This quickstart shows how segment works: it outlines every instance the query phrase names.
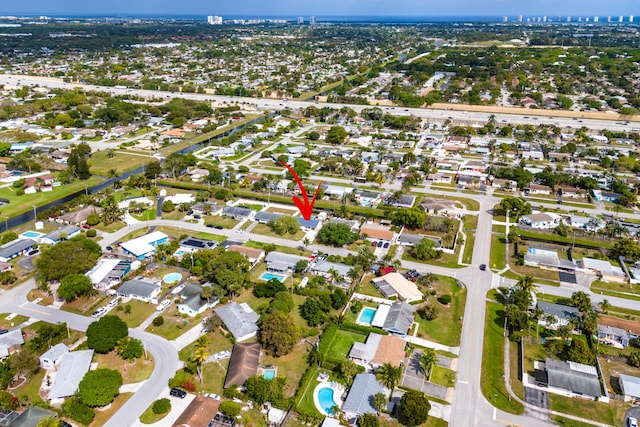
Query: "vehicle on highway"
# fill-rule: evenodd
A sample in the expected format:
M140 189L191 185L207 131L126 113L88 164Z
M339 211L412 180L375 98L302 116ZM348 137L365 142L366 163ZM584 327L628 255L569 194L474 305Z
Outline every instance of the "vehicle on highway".
M214 227L215 229L222 230L223 228L222 226L218 225Z
M94 318L98 318L107 313L107 308L103 307L101 307L93 313L92 313L91 317Z
M165 300L156 306L156 311L161 311L165 309L169 304L170 306L171 301L169 300Z
M214 225L209 223L209 224L204 225L209 228L214 228Z
M112 299L108 304L108 307L116 307L114 306L118 305L120 299L118 298L114 298L116 299Z
M486 264L481 264L480 266L480 270L483 271L487 270L486 269Z
M186 397L186 395L187 393L183 390L173 387L175 388L171 388L170 392L170 396L172 396L182 398Z

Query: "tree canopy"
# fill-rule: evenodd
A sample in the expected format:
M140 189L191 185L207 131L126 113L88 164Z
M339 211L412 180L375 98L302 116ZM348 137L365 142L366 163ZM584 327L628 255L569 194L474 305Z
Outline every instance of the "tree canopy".
M268 224L276 234L281 235L289 234L294 236L300 229L300 223L297 218L288 215L284 215L279 217L273 221L269 222Z
M326 142L333 144L343 144L348 134L346 130L341 126L332 126L327 133L326 138Z
M283 356L290 353L300 338L300 332L292 318L286 313L279 311L275 311L265 316L261 324L260 338L263 348L272 355L278 357Z
M36 268L39 275L39 279L43 281L58 281L67 276L74 274L84 274L94 266L102 251L99 245L83 236L77 236L44 249L41 254L35 261Z
M60 285L57 291L58 296L68 301L72 301L78 297L83 296L88 296L96 292L90 279L90 278L82 274L72 274L65 277L60 281Z
M78 395L83 403L91 407L101 407L107 405L113 401L118 394L123 382L122 376L119 371L103 368L88 371L80 383L78 389Z
M317 235L319 242L333 246L338 247L345 245L351 244L359 238L358 233L351 231L351 227L347 224L343 223L329 222L321 228Z
M399 419L402 424L412 427L417 426L427 421L429 411L431 407L429 400L423 392L412 390L408 390L401 398L400 402Z
M93 349L99 353L107 353L112 350L120 339L128 336L128 327L126 323L117 316L113 315L105 315L105 316L90 324L86 332L88 347Z
M419 260L429 260L433 259L440 258L442 252L435 248L435 243L431 240L427 238L424 238L414 245L410 251L412 256Z

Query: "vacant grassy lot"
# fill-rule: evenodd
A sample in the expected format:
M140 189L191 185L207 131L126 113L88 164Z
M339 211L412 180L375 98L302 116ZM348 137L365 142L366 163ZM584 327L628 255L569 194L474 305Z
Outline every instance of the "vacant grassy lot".
M299 385L300 380L308 365L307 361L311 349L311 345L305 342L299 342L294 348L292 352L285 356L277 357L273 357L265 354L262 359L262 364L266 366L271 365L277 367L277 377L286 377L285 396L290 397L294 396Z
M150 325L145 329L147 332L151 332L161 336L169 340L175 339L197 324L200 320L179 313L176 306L171 306L168 310L162 313L162 317L164 318L164 322L161 326L155 327L157 326Z
M280 235L274 232L268 225L264 224L257 224L252 230L251 232L254 233L269 236L283 238L293 240L300 240L305 237L305 232L300 229L294 235L288 234Z
M6 317L11 315L11 313L2 313L0 316L0 329L9 329L13 327L21 324L28 320L28 317L21 315L17 315L11 319L7 321Z
M91 314L97 308L107 303L110 297L106 296L93 296L91 297L84 297L78 298L70 302L65 302L62 307L62 310L86 316Z
M93 361L98 363L98 367L117 370L123 375L123 384L136 383L148 379L153 371L154 365L154 361L149 354L149 360L145 360L144 357L137 359L133 362L128 362L122 359L114 350L106 354L101 354L95 353Z
M230 217L224 216L215 215L215 216L210 215L206 215L203 217L205 224L211 224L215 226L220 226L224 228L231 229L237 225L240 221L234 219Z
M504 307L500 304L491 302L487 302L487 307L485 323L485 332L483 346L481 382L481 387L483 394L489 401L493 405L507 412L517 414L521 414L524 409L520 403L511 399L505 387L504 378L504 352L503 350L505 338L503 334L504 314Z
M438 315L435 320L429 321L424 319L417 315L414 317L419 324L418 336L449 346L459 346L462 324L461 316L463 316L466 297L466 288L460 288L457 284L455 279L442 276L438 276L432 287L438 294L429 297L427 304L437 307ZM437 297L445 294L452 295L452 301L447 307L437 301Z
M116 169L118 173L121 173L149 163L152 159L147 156L128 154L125 152L117 150L113 151L113 157L109 158L107 150L93 152L88 162L92 173L96 175L107 176L110 169Z
M499 270L503 269L506 265L506 254L507 246L505 236L506 227L497 225L498 226L493 226L491 238L490 268Z
M136 300L130 300L129 302L123 303L122 302L111 311L111 314L115 314L127 323L129 328L134 328L140 325L145 320L155 312L156 305L146 303ZM128 304L131 308L129 314L126 314L125 308Z
M549 393L549 408L558 412L578 416L587 419L611 425L622 426L624 421L624 412L632 405L619 401L611 400L610 404L577 398L571 398Z
M473 250L475 242L475 236L477 225L478 220L477 216L471 215L464 215L464 231L466 235L466 239L462 263L470 264L472 261Z

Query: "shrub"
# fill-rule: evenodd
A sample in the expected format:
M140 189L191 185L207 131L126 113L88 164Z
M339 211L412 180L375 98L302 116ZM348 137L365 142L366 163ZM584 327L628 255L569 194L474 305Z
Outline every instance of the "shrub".
M97 233L95 229L90 229L86 231L86 236L91 238L96 237Z
M238 403L231 401L224 401L220 403L219 408L220 412L221 412L227 416L235 418L240 412L240 406Z
M94 410L90 407L84 404L77 398L71 398L66 400L62 407L61 415L69 418L81 424L85 425L89 425L93 420L95 416Z
M153 413L157 415L166 413L167 412L171 409L171 404L169 399L167 398L163 398L156 400L153 404L152 409Z
M438 297L438 301L442 304L444 305L448 305L450 303L452 299L451 295L447 294L441 295L443 296Z
M424 319L427 320L431 321L438 317L438 311L436 306L430 305L426 305L418 309L418 315Z
M87 218L86 223L91 226L94 226L100 223L100 215L96 213L91 213Z
M164 323L164 317L162 316L156 316L152 321L152 325L156 327L159 327L163 325Z

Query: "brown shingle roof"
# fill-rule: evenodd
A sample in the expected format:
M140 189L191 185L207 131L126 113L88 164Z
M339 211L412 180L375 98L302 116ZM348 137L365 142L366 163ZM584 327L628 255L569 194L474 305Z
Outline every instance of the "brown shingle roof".
M361 230L361 235L366 234L368 237L389 240L393 240L394 234L392 231L369 227L363 227Z
M252 376L257 374L261 349L260 343L238 343L234 345L230 360L224 387L225 388L233 386L243 386L247 379Z
M601 316L598 322L599 325L608 326L619 328L630 332L635 335L640 335L640 323L634 321L622 319L610 316Z
M380 344L372 361L375 364L380 364L389 363L394 366L399 366L402 362L406 353L404 351L406 343L403 339L392 335L386 335L381 338Z
M237 245L230 245L227 251L233 251L238 252L244 255L249 258L258 259L264 255L264 251L260 249L245 246Z
M196 396L195 398L174 423L172 427L206 427L208 424L218 411L219 401L201 396Z

